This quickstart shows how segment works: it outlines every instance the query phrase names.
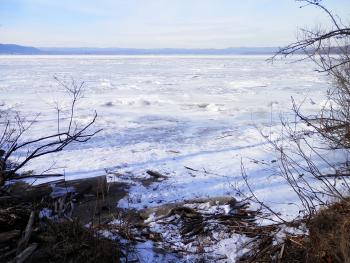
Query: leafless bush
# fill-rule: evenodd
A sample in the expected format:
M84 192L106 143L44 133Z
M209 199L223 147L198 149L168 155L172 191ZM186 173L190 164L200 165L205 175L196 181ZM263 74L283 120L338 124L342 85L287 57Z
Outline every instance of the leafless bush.
M301 204L301 217L287 222L280 214L264 203L260 201L251 186L243 166L242 171L243 178L248 190L249 201L257 203L270 219L278 219L270 226L290 226L296 228L301 227L310 230L308 235L291 236L287 235L276 244L277 250L273 249L267 244L258 249L259 253L266 252L268 260L272 262L319 262L323 260L327 262L347 262L350 252L348 241L349 231L348 215L350 187L349 177L350 173L349 153L350 149L350 25L345 23L322 4L322 0L296 0L304 7L311 6L319 9L329 17L330 27L326 28L302 29L296 42L280 49L272 59L273 61L280 57L293 57L297 60L310 60L314 62L317 71L321 74L326 74L331 80L333 85L327 92L326 102L319 112L313 115L307 115L303 113L302 104L298 105L293 101L294 121L282 120L282 132L280 140L273 140L265 134L264 135L279 155L279 173L286 181L296 194ZM250 255L248 262L257 262ZM262 245L261 241L257 241L257 245Z
M318 72L326 73L332 81L333 85L328 91L326 102L318 114L310 116L304 115L302 111L302 105L297 105L293 100L293 109L299 126L282 121L285 141L271 143L280 155L280 172L299 197L307 215L312 215L320 205L325 205L328 200L343 200L350 193L350 188L346 176L350 175L347 161L350 147L350 25L344 24L340 18L334 14L322 4L322 0L297 0L303 7L310 6L318 8L329 17L330 24L329 28L318 27L312 30L302 29L296 42L283 48L271 59L273 60L280 56L303 55L302 59L309 59L313 61ZM329 157L329 153L342 155L338 162Z
M57 132L34 139L30 140L25 139L26 134L36 122L36 118L33 120L28 120L20 115L20 113L12 109L0 109L0 186L4 185L7 180L23 178L27 177L28 175L19 174L19 171L30 162L39 157L49 154L61 151L73 142L83 143L89 140L101 130L92 130L92 127L95 122L98 114L95 112L89 121L83 125L79 125L76 115L76 105L79 99L81 99L84 86L84 82L78 83L73 80L68 82L55 78L60 86L65 90L70 97L71 101L68 114L64 114L61 108L57 107ZM15 159L14 156L25 151L25 155L20 158Z

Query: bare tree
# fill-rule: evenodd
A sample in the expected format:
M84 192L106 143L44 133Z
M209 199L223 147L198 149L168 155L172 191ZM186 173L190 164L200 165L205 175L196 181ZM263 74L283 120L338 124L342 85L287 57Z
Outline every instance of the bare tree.
M293 108L297 121L301 122L302 127L282 122L287 140L287 144L270 141L280 155L280 169L281 173L299 197L307 215L312 215L319 205L324 205L328 198L343 199L350 194L350 189L348 181L345 177L350 175L349 165L346 159L341 163L336 164L326 157L325 152L341 151L345 156L349 156L350 142L350 25L344 24L340 17L332 13L327 7L322 4L322 0L295 0L305 7L310 6L318 8L328 16L330 23L330 28L317 27L313 29L301 29L297 41L279 50L272 59L273 60L280 56L288 57L297 54L302 55L302 60L309 59L313 61L318 72L326 73L334 83L327 93L327 101L318 114L310 116L303 114L301 105L297 105L293 100ZM311 142L316 138L318 142L318 147Z
M89 121L83 125L79 125L76 115L76 105L79 99L81 99L84 86L84 82L78 83L72 79L69 83L55 78L59 84L67 92L71 99L69 110L67 116L62 116L62 109L56 106L57 114L57 132L53 134L44 135L38 138L30 140L25 140L24 136L31 128L36 123L36 119L29 121L22 117L20 113L11 109L0 110L0 187L8 180L29 177L18 172L30 162L39 157L49 154L62 151L67 146L74 142L83 143L89 140L101 130L92 130L92 127L95 122L98 114L95 112ZM26 152L25 156L15 161L10 160L19 152Z

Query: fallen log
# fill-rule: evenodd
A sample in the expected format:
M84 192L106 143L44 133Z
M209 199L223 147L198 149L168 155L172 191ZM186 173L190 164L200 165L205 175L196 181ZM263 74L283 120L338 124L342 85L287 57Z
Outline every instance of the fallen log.
M32 211L29 217L29 219L26 227L24 233L24 235L18 243L17 251L19 252L21 250L26 247L30 238L33 228L34 221L35 217L35 213L36 212Z
M140 212L140 216L145 219L149 218L149 217L153 212L158 221L159 220L168 217L171 213L172 209L180 208L188 204L193 204L210 203L208 204L212 206L217 205L233 204L234 205L234 209L243 207L245 205L243 204L239 204L236 200L235 198L228 196L224 196L222 197L200 198L194 199L190 199L179 202L172 203L168 203L157 207L153 207L142 209Z
M9 257L13 255L15 255L16 251L16 249L12 249L12 250L6 252L0 255L0 260L1 260L0 262L4 262L2 260Z
M156 171L151 170L147 170L146 173L152 177L158 180L162 179L166 179L167 177L160 173Z
M22 199L28 202L33 202L38 201L49 196L55 198L59 196L70 192L74 192L79 195L90 194L94 194L94 195L107 193L107 181L106 176L97 176L99 177L86 178L74 180L66 181L64 179L46 183L32 186L25 182L17 182L10 186L7 191L11 196L11 198L15 198ZM8 198L4 198L4 201L8 201Z
M19 254L17 255L13 261L10 262L14 263L21 263L25 262L28 257L32 255L33 252L37 249L38 245L37 243L34 243L30 245L24 250Z
M16 229L13 230L1 233L0 234L0 243L5 243L15 239L19 237L20 235L20 231Z
M11 180L21 180L31 178L39 179L42 178L59 177L64 177L64 175L60 174L44 174L36 175L32 174L34 175L22 175L16 176L11 178Z

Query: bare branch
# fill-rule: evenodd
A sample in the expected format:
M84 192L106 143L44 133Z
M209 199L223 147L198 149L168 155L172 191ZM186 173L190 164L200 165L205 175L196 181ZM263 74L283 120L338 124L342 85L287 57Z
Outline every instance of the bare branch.
M17 152L25 150L27 154L25 158L14 163L12 166L6 167L6 173L1 173L0 177L7 177L2 179L0 183L4 184L4 180L8 180L12 178L21 178L16 173L23 168L26 164L39 157L53 153L62 151L67 146L74 142L83 143L89 140L102 130L90 131L97 118L97 113L95 112L90 121L86 124L80 127L76 123L75 110L77 102L81 98L84 85L84 81L78 84L72 79L70 86L56 77L55 76L56 81L66 90L72 99L69 112L67 128L63 131L64 126L60 117L61 110L57 104L56 109L58 114L57 121L57 133L45 136L32 140L21 142L21 139L26 131L28 131L36 121L36 119L28 122L20 116L18 112L7 117L5 128L3 130L0 139L0 149L5 150L4 158L1 158L3 163L9 163L9 159Z

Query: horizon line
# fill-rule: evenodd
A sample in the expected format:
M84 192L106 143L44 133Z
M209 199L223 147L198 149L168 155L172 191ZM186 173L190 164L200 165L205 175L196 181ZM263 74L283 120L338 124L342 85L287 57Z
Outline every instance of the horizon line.
M60 48L79 49L141 49L145 50L162 49L162 50L167 49L188 50L222 50L229 49L250 48L280 48L280 46L231 46L219 48L211 47L130 47L110 46L106 47L96 46L40 46L15 43L0 43L0 45L13 45L25 47L31 47L41 49L45 49L49 48L56 49Z

